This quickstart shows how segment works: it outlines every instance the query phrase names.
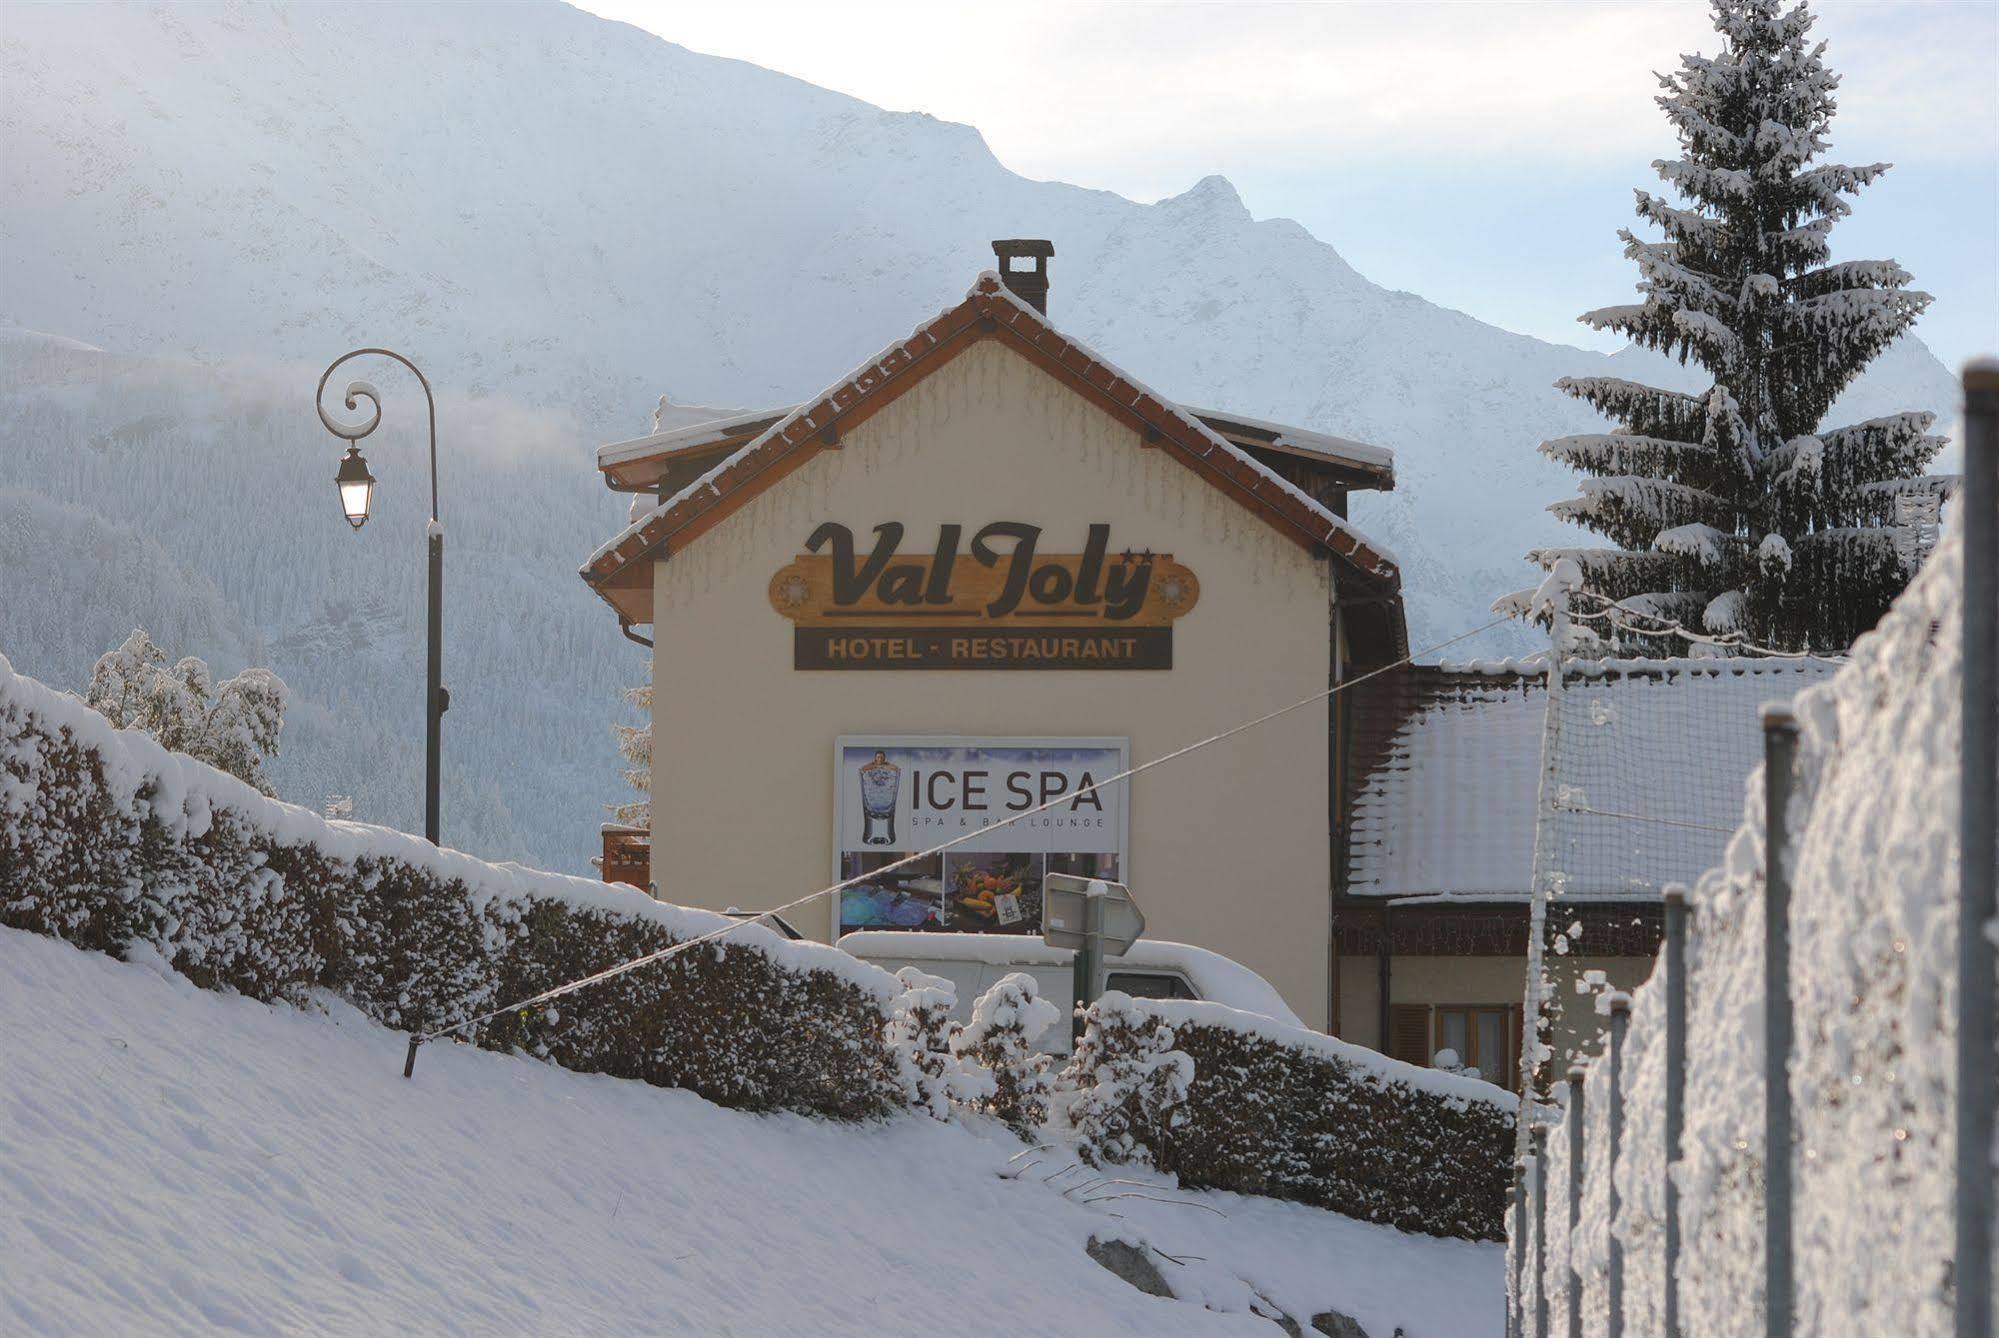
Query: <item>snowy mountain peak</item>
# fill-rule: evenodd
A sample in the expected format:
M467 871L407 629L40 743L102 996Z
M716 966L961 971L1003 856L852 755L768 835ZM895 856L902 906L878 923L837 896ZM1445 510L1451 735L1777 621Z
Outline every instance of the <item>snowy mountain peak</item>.
M1251 220L1250 213L1233 184L1221 174L1208 174L1183 193L1159 201L1158 208L1177 211L1196 212L1230 222L1245 223Z

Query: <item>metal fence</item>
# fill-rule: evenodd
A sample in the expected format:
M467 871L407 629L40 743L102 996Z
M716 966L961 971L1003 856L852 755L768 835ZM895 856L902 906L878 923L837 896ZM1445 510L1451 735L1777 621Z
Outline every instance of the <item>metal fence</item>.
M1603 991L1604 1051L1559 1076L1548 1105L1531 1107L1509 1219L1508 1338L1825 1333L1988 1338L1992 1331L1994 1025L1995 737L1999 723L1999 362L1966 370L1966 477L1953 536L1837 679L1763 715L1763 776L1721 866L1692 888L1667 889L1664 950L1651 978L1631 995Z

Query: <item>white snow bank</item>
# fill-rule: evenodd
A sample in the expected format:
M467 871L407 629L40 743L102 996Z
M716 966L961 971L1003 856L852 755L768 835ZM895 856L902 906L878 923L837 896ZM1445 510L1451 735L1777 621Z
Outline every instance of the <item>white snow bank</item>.
M1139 1192L1206 1205L1199 1209L1126 1196L1088 1205L1043 1180L1067 1164L1053 1154L1015 1181L999 1178L1021 1146L1009 1136L913 1117L863 1126L729 1112L690 1095L448 1044L427 1049L413 1081L400 1077L402 1038L335 1003L322 1015L198 990L162 966L150 971L19 931L0 930L0 1068L0 1330L41 1333L467 1333L882 1334L1270 1335L1271 1322L1248 1313L1258 1294L1300 1318L1330 1307L1352 1315L1371 1333L1481 1338L1501 1332L1499 1247L1405 1235L1290 1202L1177 1191L1147 1172L1120 1172ZM1085 1257L1090 1236L1139 1239L1189 1262L1154 1260L1187 1301L1146 1298Z
M1374 1050L1296 1025L1287 1025L1269 1017L1205 1001L1147 1000L1140 1006L1177 1028L1188 1025L1217 1027L1276 1043L1317 1057L1341 1061L1381 1083L1398 1083L1417 1091L1446 1098L1492 1106L1511 1114L1518 1110L1519 1099L1491 1082L1392 1059Z

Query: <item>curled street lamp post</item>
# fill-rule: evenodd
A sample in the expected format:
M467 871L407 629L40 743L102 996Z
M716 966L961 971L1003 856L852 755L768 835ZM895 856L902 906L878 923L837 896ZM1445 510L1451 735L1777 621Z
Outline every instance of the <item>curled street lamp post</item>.
M352 425L342 424L330 416L323 401L327 383L341 365L359 356L386 356L410 370L424 390L428 411L431 507L428 529L428 620L426 728L425 837L434 845L439 842L439 788L442 714L449 708L449 693L441 686L441 637L443 533L438 515L435 406L429 382L408 358L385 348L354 349L333 361L321 376L315 395L315 408L328 431L350 444L335 477L347 523L358 531L369 517L375 481L357 443L372 433L381 421L380 395L371 383L359 380L348 383L342 403L350 413L359 407L357 400L366 399L371 407L365 420Z

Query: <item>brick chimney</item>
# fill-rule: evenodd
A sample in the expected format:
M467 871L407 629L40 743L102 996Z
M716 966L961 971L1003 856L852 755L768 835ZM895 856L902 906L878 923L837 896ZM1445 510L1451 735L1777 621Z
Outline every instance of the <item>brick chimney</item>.
M1047 261L1054 253L1053 242L1041 239L995 239L991 243L995 255L1001 280L1011 292L1045 316L1047 311L1048 276ZM1031 258L1034 262L1032 269L1016 269L1013 263Z

